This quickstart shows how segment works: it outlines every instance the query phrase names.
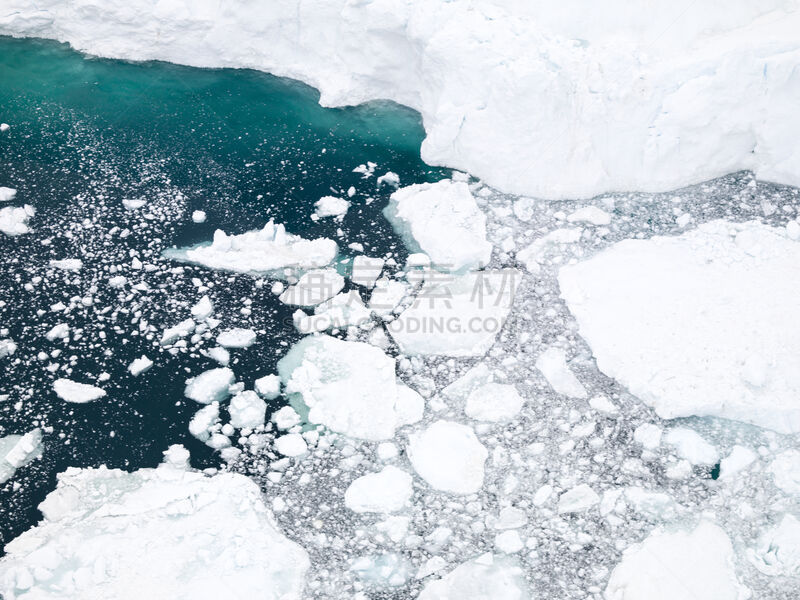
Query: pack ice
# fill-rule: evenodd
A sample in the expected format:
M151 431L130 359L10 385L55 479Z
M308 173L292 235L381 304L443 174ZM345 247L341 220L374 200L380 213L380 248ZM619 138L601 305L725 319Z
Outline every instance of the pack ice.
M156 598L184 599L235 597L280 600L300 600L309 560L305 550L279 533L257 485L241 474L223 473L210 477L188 469L188 452L180 446L172 446L165 454L165 463L154 469L143 469L130 473L104 467L83 469L71 468L59 475L57 487L39 506L44 518L39 524L6 545L6 556L0 559L0 593L8 600L69 598L73 600Z
M588 260L561 268L558 278L561 292L594 354L600 370L627 386L631 392L653 407L661 417L713 416L743 421L784 433L800 432L800 321L796 316L800 285L800 244L787 236L786 231L756 222L734 223L717 219L681 236L622 241Z

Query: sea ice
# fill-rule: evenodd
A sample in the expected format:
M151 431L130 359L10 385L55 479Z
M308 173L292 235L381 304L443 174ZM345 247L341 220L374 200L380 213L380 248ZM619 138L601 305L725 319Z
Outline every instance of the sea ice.
M434 580L426 584L417 600L488 600L526 600L530 598L523 571L516 562L509 558L485 554L460 565L440 579Z
M65 401L75 403L86 403L106 396L106 392L100 388L88 384L76 382L63 378L59 378L53 382L53 388L56 394Z
M669 430L665 437L665 442L674 447L678 456L689 461L692 465L715 465L719 460L719 454L717 450L697 433L690 429L680 427L676 427Z
M153 365L153 361L146 356L147 355L142 355L140 358L134 359L131 363L128 368L129 372L134 376L137 376L145 372L150 369Z
M324 196L315 203L315 209L314 216L317 218L324 218L333 217L341 220L347 212L350 206L350 202L341 198L330 196Z
M228 348L249 348L256 340L256 334L252 329L238 328L235 328L221 332L217 337L216 340L221 347Z
M273 374L269 374L254 381L254 388L256 392L267 400L271 400L277 398L280 394L280 376Z
M354 480L345 492L345 505L350 509L356 512L387 513L397 512L406 506L412 495L412 477L406 472L392 465L388 465L379 472L365 475Z
M516 416L522 408L524 400L513 385L490 382L483 385L472 391L467 398L464 411L470 418L481 421L498 422L509 420Z
M800 521L791 514L785 514L777 526L763 534L759 540L757 546L748 552L748 556L755 567L765 575L796 577L800 576Z
M10 600L70 598L76 600L103 598L160 598L183 599L238 597L258 597L270 600L301 600L309 561L305 551L278 532L258 486L242 474L222 473L212 477L186 469L189 453L175 445L166 454L166 463L155 469L143 469L130 473L119 470L70 468L59 475L57 488L39 505L45 519L5 546L6 554L0 561L0 593Z
M315 306L331 298L340 292L344 286L344 278L333 269L314 269L303 274L297 283L287 288L279 297L280 301L286 304L298 306Z
M4 202L13 200L16 196L17 190L13 188L2 186L0 186L0 202Z
M609 600L744 600L750 597L750 592L738 582L734 567L734 552L729 538L719 526L704 520L690 532L680 531L673 533L658 531L652 533L641 543L629 548L624 552L621 563L614 568L604 597Z
M587 393L584 387L571 370L568 365L566 359L566 353L561 349L555 346L551 346L541 353L536 362L536 366L543 374L551 386L557 393L576 398L587 398Z
M29 205L24 205L24 207L5 207L0 209L0 232L10 236L14 236L29 233L28 221L35 215L35 209Z
M800 295L800 243L788 238L783 228L773 228L757 222L735 223L717 220L679 236L623 241L587 260L561 268L559 278L560 290L604 373L619 380L663 418L713 416L734 419L788 433L800 432L800 405L795 401L800 391L800 320L786 317L796 312L796 300Z
M435 489L446 492L463 495L475 493L483 486L484 464L488 456L488 452L475 435L472 429L464 425L450 421L438 420L421 431L410 434L407 450L410 462L419 476Z
M766 470L773 475L775 484L779 488L791 496L795 496L800 498L800 451L793 449L789 449L784 451L777 455Z
M215 401L220 402L228 398L231 392L230 388L235 382L235 377L233 372L228 368L222 367L208 370L194 377L187 380L184 392L185 396L199 403L208 404Z
M250 274L273 274L283 277L283 270L288 268L302 271L326 266L334 260L338 251L337 244L332 240L325 238L310 240L286 232L284 226L270 221L260 230L250 231L236 235L229 235L221 230L216 230L212 242L192 247L165 251L165 256L177 260L202 265L210 268Z
M8 435L0 438L0 484L4 483L13 477L17 469L26 465L42 455L42 432L38 427L23 435Z
M362 255L354 257L352 265L351 281L356 284L368 288L372 288L383 270L384 263L384 259L379 257L375 258Z
M256 392L249 390L245 390L236 395L231 399L229 407L230 421L231 425L237 428L245 428L254 429L259 426L264 424L267 406L264 400L262 400Z
M466 183L443 180L434 184L424 183L403 188L393 193L384 213L411 252L423 252L429 256L434 267L441 270L458 272L485 266L490 261L492 246L486 239L486 217L479 208Z

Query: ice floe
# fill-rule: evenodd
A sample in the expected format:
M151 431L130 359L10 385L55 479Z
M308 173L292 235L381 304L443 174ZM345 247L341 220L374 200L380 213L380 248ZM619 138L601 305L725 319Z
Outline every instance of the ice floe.
M78 382L63 378L59 378L53 382L53 389L58 396L67 402L76 403L85 403L93 401L106 396L106 391L98 387L89 384Z
M29 205L25 205L22 207L6 207L0 208L0 232L10 236L15 236L25 234L31 232L28 224L29 220L35 215L35 209Z
M389 513L401 510L409 501L413 492L411 475L401 469L392 465L388 465L376 473L371 473L358 478L352 482L345 492L345 505L350 509L356 512Z
M43 450L41 429L36 428L22 435L8 435L0 438L0 484L4 483L13 477L16 471L42 455Z
M485 554L458 566L442 578L427 583L419 596L419 600L484 600L488 598L495 600L526 600L530 598L523 571L515 561L505 557Z

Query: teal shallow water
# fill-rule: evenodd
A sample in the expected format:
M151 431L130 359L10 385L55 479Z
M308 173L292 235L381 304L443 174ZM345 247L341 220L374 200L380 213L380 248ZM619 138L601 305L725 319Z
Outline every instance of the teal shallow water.
M34 205L33 233L11 239L0 234L0 328L6 328L20 348L0 368L0 436L45 427L44 456L0 488L0 543L5 543L40 519L36 506L55 485L55 475L69 466L106 466L130 469L157 464L169 443L185 443L191 450L195 467L219 464L208 449L188 434L187 423L199 406L183 398L184 379L216 364L200 356L173 355L155 350L153 341L137 331L145 317L162 329L187 317L184 305L200 298L190 276L168 280L162 272L141 274L152 291L119 295L99 284L134 256L157 256L166 247L207 241L217 227L234 234L262 226L270 217L303 237L335 237L341 227L340 248L347 254L347 243L359 241L372 256L393 253L402 260L402 246L380 213L392 190L352 171L369 160L378 164L375 175L396 171L403 185L439 179L447 173L427 167L418 156L423 132L418 114L388 102L341 109L321 109L316 91L304 85L253 71L192 69L163 63L139 64L85 57L56 42L0 38L0 120L13 126L0 136L0 184L18 189L15 205ZM196 268L190 271L212 285L210 293L226 326L250 326L262 331L257 346L234 354L233 369L248 386L255 377L271 372L287 345L299 337L287 321L292 313L252 279ZM86 405L66 404L51 391L52 380L61 375L92 383L102 371L109 374L107 397ZM92 295L94 306L72 310L67 319L77 336L66 343L44 340L48 328L63 317L49 310L54 303ZM342 195L352 185L357 191L344 222L310 220L314 202L324 195ZM45 268L50 259L82 257L85 269L78 275ZM125 371L130 361L145 352L157 363L146 375L134 378ZM139 211L125 211L122 199L146 199L147 207ZM188 216L198 208L207 212L207 222L195 225ZM252 315L242 315L243 299L251 300Z

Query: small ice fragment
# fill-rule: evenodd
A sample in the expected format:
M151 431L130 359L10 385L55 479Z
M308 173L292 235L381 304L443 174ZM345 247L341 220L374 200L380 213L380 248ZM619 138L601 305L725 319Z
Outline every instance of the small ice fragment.
M153 361L143 354L140 358L138 358L131 362L128 368L129 372L134 376L137 376L149 370L153 365Z
M206 221L207 217L206 213L201 210L194 210L191 216L193 223L203 223Z
M245 428L254 429L259 426L264 424L267 405L254 391L247 390L239 393L232 398L229 405L230 423L236 428Z
M56 394L65 401L75 403L86 403L106 396L106 391L92 385L72 381L64 378L59 378L53 382L53 388Z
M598 495L591 487L586 484L581 484L565 492L559 497L558 506L558 510L559 514L584 512L588 510L599 503L600 499Z
M544 351L538 358L536 362L536 366L543 374L551 386L557 393L576 398L587 398L587 393L585 388L570 369L567 363L565 351L555 346L551 346Z
M0 186L0 202L4 202L13 200L16 197L17 191L16 189L8 187Z
M379 472L365 475L354 480L345 492L345 505L350 509L356 512L390 513L398 511L405 507L412 495L412 477L407 472L389 464Z
M216 339L217 343L224 348L247 348L254 344L257 336L252 329L238 328L234 328L220 333Z
M307 453L307 444L302 435L295 433L290 433L277 438L275 441L275 447L277 451L285 456L292 457L297 457Z
M269 374L254 381L254 388L256 392L267 400L271 400L277 398L280 394L280 376L273 374Z
M208 404L214 401L224 401L230 394L230 388L235 382L235 378L233 372L228 368L222 367L209 370L187 380L184 395L189 398L203 404Z

